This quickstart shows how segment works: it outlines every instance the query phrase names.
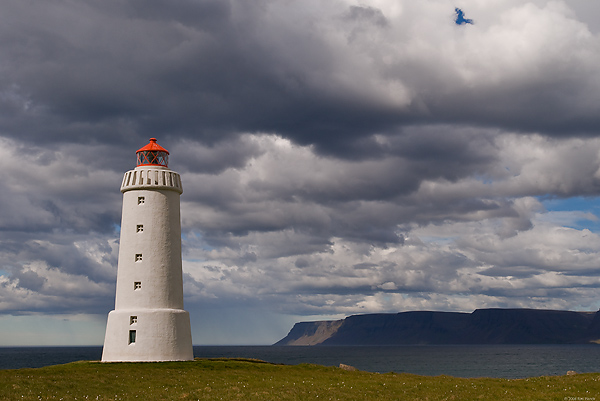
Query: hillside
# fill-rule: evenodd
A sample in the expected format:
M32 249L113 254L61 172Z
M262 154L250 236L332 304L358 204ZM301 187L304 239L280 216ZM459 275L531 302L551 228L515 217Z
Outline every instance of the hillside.
M372 401L423 400L475 400L484 398L494 400L590 400L600 392L600 382L596 373L544 377L516 380L485 378L456 378L448 376L420 376L403 373L380 374L307 364L293 365L276 365L256 360L228 359L197 360L184 362L130 363L112 363L80 362L34 369L0 370L0 400L38 401L43 400L98 400L102 401L155 400L207 401L216 400L276 400L281 401L318 400Z
M376 314L356 315L335 321L300 322L295 324L286 337L274 345L391 345L428 344L568 344L600 342L600 312L582 312L524 309L479 309L471 313L419 311L390 314Z

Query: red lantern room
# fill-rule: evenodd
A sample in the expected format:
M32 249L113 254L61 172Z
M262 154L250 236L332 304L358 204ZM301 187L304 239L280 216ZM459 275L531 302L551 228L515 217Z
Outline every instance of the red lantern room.
M167 168L168 166L168 158L169 152L158 144L156 138L150 138L150 143L140 149L136 152L137 156L137 166L161 166Z

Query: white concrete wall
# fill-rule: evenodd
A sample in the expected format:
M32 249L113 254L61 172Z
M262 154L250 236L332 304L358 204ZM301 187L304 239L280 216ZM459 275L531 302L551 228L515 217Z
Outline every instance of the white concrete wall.
M162 190L132 190L124 193L116 297L115 309L144 308L176 308L183 309L183 295L181 249L181 236L179 206L179 192ZM142 287L138 290L134 290L134 282L140 282ZM144 197L144 203L138 204L138 197ZM141 255L141 261L136 261L136 255ZM139 225L142 231L138 232Z
M180 175L166 168L145 166L125 173L121 189L124 194L123 203L115 308L108 317L102 361L146 361L191 360L193 356L189 314L183 310L183 294L181 248L180 205L179 199L182 189ZM129 330L136 330L136 342L129 345ZM137 316L137 322L131 325L130 316ZM136 288L135 283L140 283L141 288Z
M116 310L109 313L105 343L102 358L102 362L147 361L165 361L188 360L193 359L193 354L189 315L186 311L178 309L136 309L132 310ZM136 343L129 343L129 330L136 330ZM137 323L130 323L131 316L136 316Z

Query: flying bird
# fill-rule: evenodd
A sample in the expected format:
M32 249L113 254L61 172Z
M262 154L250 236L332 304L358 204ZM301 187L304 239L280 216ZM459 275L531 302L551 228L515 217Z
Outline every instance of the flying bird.
M469 24L473 24L473 20L471 19L464 18L464 12L459 8L455 8L456 17L455 22L458 25Z

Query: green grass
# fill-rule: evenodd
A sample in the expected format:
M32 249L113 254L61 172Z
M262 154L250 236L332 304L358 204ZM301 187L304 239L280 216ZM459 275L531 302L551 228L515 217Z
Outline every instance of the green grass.
M201 359L191 362L139 363L114 363L80 362L34 369L0 370L0 400L275 400L323 400L358 401L379 400L525 400L600 401L600 374L596 373L514 380L485 378L469 379L441 376L433 377L391 373L383 374L343 370L338 368L304 364L298 365L276 365L254 360L240 359Z

